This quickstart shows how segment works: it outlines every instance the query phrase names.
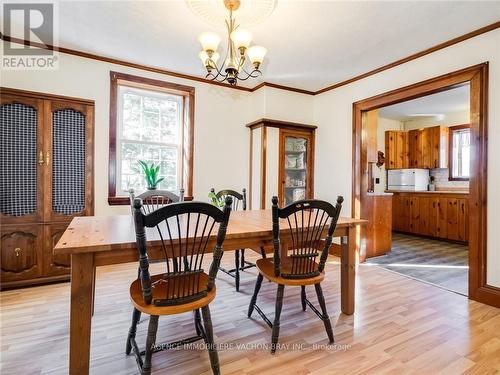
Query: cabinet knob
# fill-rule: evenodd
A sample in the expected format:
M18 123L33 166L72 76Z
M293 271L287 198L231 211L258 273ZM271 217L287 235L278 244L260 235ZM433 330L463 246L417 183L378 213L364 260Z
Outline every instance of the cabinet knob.
M20 248L15 248L14 250L16 254L16 257L19 257L20 256L20 252L23 250Z
M50 157L50 155L48 151L46 153L46 164L49 165Z
M43 155L43 151L40 151L39 154L38 163L39 165L43 165L44 161Z

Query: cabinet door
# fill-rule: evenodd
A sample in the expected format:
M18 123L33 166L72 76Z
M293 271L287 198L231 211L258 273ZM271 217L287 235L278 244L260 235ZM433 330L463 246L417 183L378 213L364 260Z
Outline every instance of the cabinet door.
M411 130L408 135L409 139L409 148L410 168L421 168L422 162L422 145L421 141L422 139L420 130Z
M409 136L408 132L399 131L397 132L396 143L397 157L396 164L396 168L401 169L409 167Z
M410 224L411 222L411 207L410 209L411 198L408 196L403 196L402 199L402 205L401 210L402 208L401 219L401 231L408 232L412 231L411 230Z
M418 233L422 235L430 235L429 230L429 221L430 217L429 216L431 203L431 199L427 197L419 197L419 220Z
M402 199L400 195L399 194L395 194L393 195L392 206L392 226L393 230L398 231L402 230L401 229L401 218L400 220L402 210L401 209L402 204L401 203Z
M0 107L0 184L1 196L0 201L1 223L7 224L37 222L41 221L43 209L43 158L39 159L40 154L43 150L43 138L41 134L43 129L43 101L38 99L2 93Z
M447 238L453 240L459 240L458 219L459 213L458 200L455 198L448 198L447 203L448 203L447 218Z
M468 199L464 198L460 198L458 201L458 240L468 242L468 226L469 228L468 221Z
M49 224L44 226L44 275L50 276L70 274L71 260L70 255L53 255L53 249L68 226L68 223L56 223L54 224Z
M397 142L396 143L397 137L397 131L385 131L385 151L386 165L386 169L394 169L399 168L397 165L397 160L396 156L397 152L396 148Z
M418 197L411 197L410 199L409 197L410 203L410 221L409 228L411 233L418 233L419 229L420 221L420 198Z
M280 161L278 181L280 187L280 193L279 197L280 205L287 205L302 199L311 199L313 196L313 178L314 132L308 132L280 129Z
M421 138L420 142L422 150L421 153L421 163L419 167L428 169L432 168L432 163L433 165L432 158L433 158L432 151L432 147L433 133L432 128L424 128L420 133Z
M42 225L34 224L27 224L23 225L3 225L1 231L1 283L36 278L42 274L42 258L43 234Z
M448 224L447 220L448 202L447 198L438 198L437 201L438 208L437 211L437 237L442 238L447 238L447 232Z
M439 222L439 206L440 202L438 197L433 197L429 199L428 224L428 234L433 237L440 237Z
M93 107L65 101L45 101L45 116L47 125L45 135L49 143L45 152L45 185L47 192L45 196L45 210L44 215L45 221L68 221L74 216L93 214L93 195L92 166L93 146L92 142L93 136Z

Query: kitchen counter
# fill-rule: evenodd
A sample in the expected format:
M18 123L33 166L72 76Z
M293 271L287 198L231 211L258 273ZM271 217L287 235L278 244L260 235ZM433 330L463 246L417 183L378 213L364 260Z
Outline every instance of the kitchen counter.
M428 191L418 191L398 190L387 190L386 193L398 193L419 194L450 194L465 195L469 195L469 191L452 190L448 190Z
M392 196L393 194L393 192L385 191L387 192L367 192L366 195L369 196Z

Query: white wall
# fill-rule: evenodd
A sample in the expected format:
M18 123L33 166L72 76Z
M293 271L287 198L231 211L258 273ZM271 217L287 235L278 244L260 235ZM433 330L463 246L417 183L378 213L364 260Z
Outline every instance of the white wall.
M352 173L352 103L385 92L470 66L489 61L489 103L488 124L489 128L488 151L488 230L489 236L487 242L487 280L488 284L500 287L500 248L494 234L500 226L500 217L495 213L500 211L500 196L498 186L500 186L500 158L497 153L500 148L500 87L500 29L479 36L364 79L317 96L314 102L314 122L319 126L317 140L315 188L317 197L333 200L337 194L342 194L346 199L344 214L349 214L351 209L350 205Z
M217 189L228 188L239 190L248 186L249 131L245 124L264 117L282 120L312 122L312 97L270 88L263 88L253 93L220 87L107 63L63 54L59 56L59 69L54 71L2 71L0 78L0 86L95 100L95 215L104 215L130 212L126 206L109 206L107 202L108 181L109 131L109 71L115 71L187 85L195 87L195 110L193 191L195 199L206 200L208 191L212 186Z
M467 110L454 112L445 113L442 117L422 117L407 121L404 121L404 130L411 130L420 128L424 127L428 127L440 125L448 127L457 125L470 124L470 111L468 108Z

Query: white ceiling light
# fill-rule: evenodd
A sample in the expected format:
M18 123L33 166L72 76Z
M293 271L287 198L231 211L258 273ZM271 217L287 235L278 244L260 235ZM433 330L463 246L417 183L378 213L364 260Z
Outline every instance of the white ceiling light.
M193 1L189 0L187 4L197 4L201 8L201 4L223 4L226 9L226 14L229 13L229 18L225 20L227 31L227 45L226 56L220 66L216 65L219 57L217 50L221 39L217 34L210 32L204 32L199 36L199 40L202 46L202 51L198 54L207 72L206 78L220 82L226 82L232 85L236 85L238 81L243 81L251 78L255 78L261 75L260 67L263 61L267 51L264 47L255 45L250 47L252 40L252 35L249 31L242 29L236 24L236 20L234 16L239 10L242 4L252 4L252 1L232 0L205 1ZM276 1L261 1L253 1L254 4L272 4L272 10ZM245 65L249 66L251 70L247 72ZM251 64L246 64L248 58Z

